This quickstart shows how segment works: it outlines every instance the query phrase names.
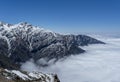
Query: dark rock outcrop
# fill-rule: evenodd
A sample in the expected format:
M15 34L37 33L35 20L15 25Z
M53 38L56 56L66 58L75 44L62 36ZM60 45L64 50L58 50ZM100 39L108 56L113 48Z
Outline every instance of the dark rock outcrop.
M0 82L60 82L60 81L57 75L55 74L44 74L40 72L28 72L16 70L9 70L1 68L0 69Z

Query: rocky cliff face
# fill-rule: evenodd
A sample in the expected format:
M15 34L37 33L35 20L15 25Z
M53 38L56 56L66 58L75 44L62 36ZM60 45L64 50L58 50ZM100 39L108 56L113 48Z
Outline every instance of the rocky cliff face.
M57 76L56 74L44 74L40 72L29 72L14 70L9 70L1 68L0 69L0 82L60 82L60 81Z
M85 52L85 50L81 49L80 46L85 46L91 44L98 44L98 43L102 44L104 43L100 41L95 39L88 36L82 35L63 35L47 30L42 29L44 28L37 27L27 23L26 22L17 24L14 25L1 22L0 23L0 56L4 58L0 59L0 65L6 67L10 69L11 68L19 68L19 66L21 62L25 62L30 59L32 58L36 61L40 60L42 58L46 59L46 61L48 61L52 59L58 60L59 59L68 56L72 54L77 54ZM10 62L9 66L10 65L13 65L7 67L6 63L7 64L8 63ZM5 59L9 61L4 62L3 60Z

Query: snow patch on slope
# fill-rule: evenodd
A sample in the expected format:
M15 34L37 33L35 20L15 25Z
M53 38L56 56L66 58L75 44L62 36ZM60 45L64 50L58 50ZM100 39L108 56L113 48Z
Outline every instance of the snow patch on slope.
M5 69L5 70L0 68L0 75L2 75L6 77L4 78L11 80L15 80L16 79L17 80L19 78L24 81L30 81L28 82L36 81L45 82L43 81L48 82L59 82L59 80L56 74L44 74L41 72L34 72L36 71L30 72L25 72L17 70L11 70Z

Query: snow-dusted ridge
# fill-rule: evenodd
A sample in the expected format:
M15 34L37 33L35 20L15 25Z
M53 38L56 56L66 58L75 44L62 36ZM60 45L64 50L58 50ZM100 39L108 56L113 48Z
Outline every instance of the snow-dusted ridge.
M5 39L5 41L6 39L9 46L9 51L12 47L11 48L12 44L11 42L17 39L18 38L20 38L28 41L29 43L29 45L28 45L31 51L32 49L32 41L33 43L32 39L34 39L34 36L40 34L37 38L40 38L38 37L49 35L47 36L57 37L57 34L49 30L45 30L44 28L36 27L38 26L33 26L30 24L26 22L22 22L14 25L13 24L9 24L4 22L0 22L0 37Z
M0 68L0 82L2 80L4 82L4 81L7 82L5 81L16 82L23 82L23 81L27 82L25 81L30 82L35 82L33 81L38 82L60 82L60 81L57 76L56 74L44 74L40 72L27 72L16 70L11 70Z
M2 54L2 57L5 56L5 58L11 59L8 61L10 61L14 64L18 64L19 65L24 62L31 59L31 58L34 59L35 62L37 62L42 59L46 59L46 62L50 61L52 59L56 59L55 61L61 58L69 56L72 54L72 55L79 54L84 52L86 51L79 47L82 46L86 46L90 44L98 44L98 43L102 44L104 43L100 41L95 39L88 36L82 35L64 35L53 32L49 30L46 30L37 26L34 26L26 22L24 22L16 24L10 24L2 22L0 22L0 54ZM2 59L2 63L4 62ZM7 65L2 65L5 66Z

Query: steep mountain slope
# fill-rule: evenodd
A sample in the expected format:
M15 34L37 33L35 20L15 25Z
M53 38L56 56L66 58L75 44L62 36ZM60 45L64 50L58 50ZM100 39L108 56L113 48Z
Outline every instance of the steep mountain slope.
M88 36L82 35L63 35L47 30L43 30L45 29L35 26L34 26L25 22L23 23L16 24L14 25L1 22L0 23L0 53L1 57L3 55L11 61L11 63L17 64L19 68L20 63L25 62L30 59L32 58L36 61L38 61L42 58L46 59L46 61L48 61L52 59L56 59L57 60L64 57L68 56L72 54L77 54L85 52L85 50L81 49L80 46L85 46L91 44L96 44L100 43L102 44L104 43L100 41L95 39ZM3 63L5 62L0 62Z

